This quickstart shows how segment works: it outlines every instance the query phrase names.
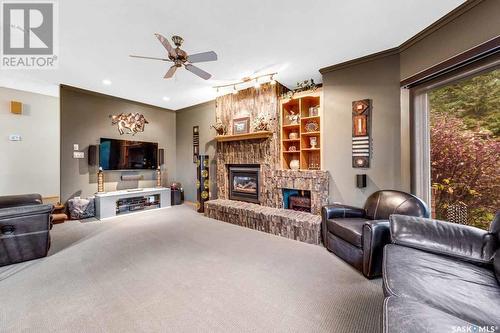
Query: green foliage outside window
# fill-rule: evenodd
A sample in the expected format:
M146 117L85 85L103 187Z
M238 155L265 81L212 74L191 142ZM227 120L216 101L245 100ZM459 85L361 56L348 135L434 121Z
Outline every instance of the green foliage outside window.
M447 221L447 212L450 205L462 202L468 207L467 224L487 229L496 211L500 209L500 70L496 70L432 91L429 95L431 110L430 114L431 126L431 175L436 218Z

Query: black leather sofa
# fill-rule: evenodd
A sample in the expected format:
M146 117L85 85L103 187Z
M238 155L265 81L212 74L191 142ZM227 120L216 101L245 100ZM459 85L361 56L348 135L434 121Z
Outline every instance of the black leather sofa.
M383 318L383 332L498 332L500 328L500 214L497 214L489 232L473 227L435 220L396 215L390 217L390 227L392 243L384 248L383 283L385 296Z
M52 226L51 217L53 206L42 204L42 197L38 194L29 194L25 195L5 196L0 197L0 266L11 264L43 257L47 255L50 245L50 236L49 232Z
M402 214L406 215L428 217L430 213L425 203L415 196L404 192L392 190L383 190L376 192L369 196L363 208L359 208L340 204L327 205L322 208L322 236L325 247L363 273L366 277L373 278L381 275L382 265L383 247L390 242L389 219L390 214Z

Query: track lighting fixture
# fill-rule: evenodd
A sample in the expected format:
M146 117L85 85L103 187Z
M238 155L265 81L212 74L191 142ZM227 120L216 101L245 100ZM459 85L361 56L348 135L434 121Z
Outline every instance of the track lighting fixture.
M233 87L231 94L238 94L238 86L246 86L243 88L248 88L248 86L254 82L253 87L256 89L260 88L261 84L268 82L272 85L274 85L278 82L273 78L278 73L268 73L270 74L265 74L252 77L245 77L239 82L216 86L212 87L217 90L217 95L220 95L219 92L222 89L229 87ZM225 93L222 91L221 96Z

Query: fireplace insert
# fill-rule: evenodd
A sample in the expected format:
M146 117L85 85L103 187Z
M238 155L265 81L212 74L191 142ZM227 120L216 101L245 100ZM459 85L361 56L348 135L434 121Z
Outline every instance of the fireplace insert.
M255 203L259 203L259 181L260 165L229 165L229 199Z

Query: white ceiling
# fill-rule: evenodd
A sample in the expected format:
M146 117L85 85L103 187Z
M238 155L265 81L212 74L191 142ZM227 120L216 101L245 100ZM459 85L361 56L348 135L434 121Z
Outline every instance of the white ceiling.
M320 68L397 46L464 2L463 0L386 0L382 1L364 0L347 1L343 0L276 0L268 1L218 0L206 1L200 0L182 1L160 0L141 1L123 0L59 0L60 65L58 70L0 70L0 85L52 95L58 95L58 84L66 84L175 110L213 99L216 93L211 87L216 84L240 78L256 71L267 72L273 70L279 70L278 81L292 88L297 81L312 78L321 82ZM220 56L217 62L198 64L201 68L213 74L212 80L205 81L184 70L178 70L173 80L162 79L170 65L164 62L128 58L129 53L162 57L166 52L154 36L155 31L170 36L176 33L185 39L183 49L189 53L213 50ZM103 79L111 80L109 87L102 84ZM169 101L164 101L163 96L170 97Z

